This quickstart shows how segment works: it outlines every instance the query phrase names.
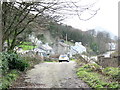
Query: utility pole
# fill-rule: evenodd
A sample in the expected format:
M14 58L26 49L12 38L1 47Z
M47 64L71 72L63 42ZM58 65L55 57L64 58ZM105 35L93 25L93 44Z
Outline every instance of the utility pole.
M67 42L67 33L66 35L66 44Z
M66 49L64 53L66 53L68 50L67 46ZM66 44L67 42L67 32L66 34Z

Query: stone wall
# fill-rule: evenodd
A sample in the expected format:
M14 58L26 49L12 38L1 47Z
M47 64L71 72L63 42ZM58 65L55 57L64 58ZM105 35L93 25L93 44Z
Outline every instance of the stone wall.
M98 56L98 64L103 67L118 67L119 65L119 59L120 59L117 55L117 57L110 57Z

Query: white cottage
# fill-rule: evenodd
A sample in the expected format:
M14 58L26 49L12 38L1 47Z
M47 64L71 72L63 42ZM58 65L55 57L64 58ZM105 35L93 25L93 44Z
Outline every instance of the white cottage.
M115 50L116 48L116 43L108 43L108 50Z
M70 50L70 54L75 55L76 54L80 54L84 52L86 52L86 47L85 47L80 43L82 42L76 42L74 46L71 46Z

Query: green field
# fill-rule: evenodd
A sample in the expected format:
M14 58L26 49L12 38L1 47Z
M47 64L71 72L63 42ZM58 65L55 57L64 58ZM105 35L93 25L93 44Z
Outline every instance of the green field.
M18 46L20 47L24 50L32 50L32 49L37 47L38 46L34 46L33 47L32 42L23 42L23 44Z

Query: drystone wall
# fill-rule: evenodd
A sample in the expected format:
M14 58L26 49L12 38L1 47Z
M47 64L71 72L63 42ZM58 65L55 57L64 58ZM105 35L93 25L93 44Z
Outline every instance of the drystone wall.
M110 57L98 56L98 64L102 66L103 67L118 67L120 64L119 65L120 60L120 56L112 57Z

